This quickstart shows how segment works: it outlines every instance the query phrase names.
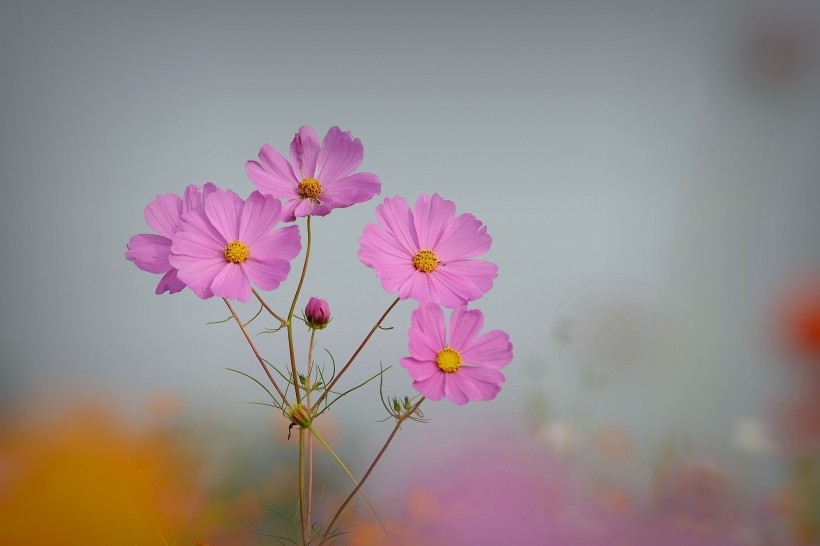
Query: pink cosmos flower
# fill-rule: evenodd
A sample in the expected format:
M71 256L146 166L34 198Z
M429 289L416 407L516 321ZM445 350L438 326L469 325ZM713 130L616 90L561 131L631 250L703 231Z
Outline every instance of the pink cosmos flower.
M483 314L478 310L469 310L464 306L455 307L450 318L449 331L445 327L444 314L440 306L430 303L421 305L411 314L411 327L409 331L409 348L411 356L401 359L400 364L407 369L413 381L413 385L422 395L434 401L446 397L458 405L462 405L469 401L494 399L505 379L500 369L512 360L512 346L507 333L497 329L478 336L483 324Z
M172 237L177 230L182 216L192 210L202 210L205 197L216 190L216 186L210 182L202 186L190 185L185 188L183 198L175 194L160 195L147 206L144 213L146 221L158 234L139 234L129 238L125 257L142 270L156 274L164 273L154 292L159 295L166 291L173 295L185 288L185 283L178 278L177 271L169 262Z
M497 274L497 266L490 262L470 259L486 252L490 247L492 240L483 224L471 214L463 214L455 217L455 204L435 194L431 197L425 195L419 196L413 212L402 197L387 198L375 211L380 225L369 224L360 238L359 258L365 265L374 269L388 293L398 293L399 298L435 303L451 308L479 298L490 289Z
M284 221L292 221L299 217L328 215L333 208L345 208L357 203L366 202L381 191L380 179L373 173L353 173L363 159L363 147L360 140L352 138L351 132L343 132L337 125L329 129L320 146L317 135L310 126L301 126L290 145L290 163L269 144L264 144L259 153L259 161L247 161L246 173L262 194L285 200L283 215Z
M282 206L278 200L253 192L245 202L232 190L218 190L205 198L202 212L193 211L183 216L180 226L173 238L169 263L178 270L178 278L185 283L201 298L215 296L247 302L251 294L251 282L265 290L273 290L286 278L290 270L290 261L300 252L301 244L297 225L273 230L281 218Z

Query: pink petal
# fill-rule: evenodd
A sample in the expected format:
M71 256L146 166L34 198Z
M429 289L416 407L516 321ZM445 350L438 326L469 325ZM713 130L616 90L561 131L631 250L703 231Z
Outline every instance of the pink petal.
M266 197L256 190L247 199L242 207L239 223L238 239L246 245L250 246L261 237L269 232L279 222L282 207L280 201L271 197Z
M318 137L313 129L308 126L301 126L294 138L290 147L290 158L293 172L298 182L306 178L315 177L316 167L316 163L319 152L319 144Z
M441 235L439 242L434 249L441 262L448 262L478 256L488 251L491 245L492 239L489 235L485 226L471 214L462 214L448 224Z
M329 202L317 202L311 199L299 199L296 203L293 213L295 217L318 216L325 216L331 212L332 208Z
M210 182L201 187L197 185L190 185L186 187L183 196L183 214L192 211L200 213L204 213L204 201L206 197L217 190L216 185Z
M412 260L414 253L403 246L390 234L380 227L374 224L370 224L365 227L363 235L359 238L360 250L358 254L360 260L369 267L375 268L379 274L379 268L390 266L408 266L415 271L412 265Z
M435 276L438 286L438 292L441 298L440 303L446 307L453 307L478 299L492 288L493 280L497 275L497 265L479 260L463 260L440 265L431 275Z
M264 144L260 150L259 155L260 162L248 161L245 166L247 175L262 194L281 199L288 199L297 197L298 184L301 180L295 175L291 166L275 149L268 144Z
M449 332L450 346L460 352L476 337L483 327L484 319L482 312L479 309L469 310L463 305L455 308L450 318L449 327Z
M145 219L149 226L161 235L170 238L176 230L182 214L182 198L174 194L158 195L152 202L148 204L144 211Z
M204 203L205 214L207 218L219 234L223 236L228 243L238 239L239 231L239 220L243 205L243 201L236 193L231 190L219 190L208 196Z
M155 290L155 294L159 295L166 291L172 294L177 293L184 289L186 285L178 277L178 271L173 268L166 272L159 282Z
M453 202L441 198L437 193L430 197L422 194L417 200L414 211L414 224L418 237L419 244L421 249L434 249L438 255L439 242L444 235L446 226L454 220L456 207Z
M412 358L425 359L435 360L438 354L447 344L443 312L439 306L432 304L421 304L411 315L411 327L409 333L409 347Z
M186 255L197 258L221 258L224 262L224 252L228 241L224 240L201 215L194 213L186 215L179 230L172 240L171 245L172 255L169 259L173 265L175 255Z
M138 234L130 238L127 244L127 250L125 254L126 259L132 261L140 269L152 273L165 273L171 268L168 259L171 250L171 240L161 235L151 234Z
M357 203L365 202L381 192L381 183L379 179L374 173L357 173L326 183L322 180L323 191L321 197L323 200L328 201L332 204L333 208L345 208Z
M244 302L249 300L251 293L251 286L247 275L240 264L225 262L222 268L213 279L211 286L214 295L228 299L235 299Z
M414 380L413 387L423 395L429 399L434 401L441 400L445 395L445 374L439 370L435 363L427 363L428 368L435 367L436 372L424 377ZM402 365L404 365L404 361L409 359L402 359Z
M204 299L214 296L211 287L214 279L227 264L225 258L221 255L215 258L205 258L182 255L172 255L170 258L172 265L178 269L178 278L183 282L199 297Z
M513 356L511 343L508 334L500 330L492 330L473 340L468 341L464 344L458 347L464 361L470 364L479 365L492 368L501 368L507 365L511 362Z
M329 185L338 179L346 176L359 166L363 158L363 147L359 139L353 139L350 132L343 132L337 125L330 128L324 137L316 166L315 177L324 185Z
M494 399L500 390L504 380L503 374L496 369L468 366L462 366L458 371L445 375L444 391L447 398L457 404L462 405L469 401L484 401Z
M413 216L409 206L403 198L397 196L393 198L388 198L380 205L376 209L376 215L379 222L389 234L393 236L401 246L405 248L410 252L412 257L421 249L419 245L413 221Z

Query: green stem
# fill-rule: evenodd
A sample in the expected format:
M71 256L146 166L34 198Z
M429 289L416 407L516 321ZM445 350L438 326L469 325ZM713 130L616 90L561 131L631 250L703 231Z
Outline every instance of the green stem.
M331 381L327 386L315 405L318 406L331 391L332 388L350 366L372 336L387 316L398 303L400 299L396 298L378 320L358 347L348 361L341 370Z
M360 481L338 509L327 528L320 541L319 546L325 544L330 533L334 525L344 510L359 491L374 469L396 435L402 423L414 415L425 399L423 396L414 406L400 417L397 417L396 424L388 438L378 453Z
M252 288L252 292L264 309L265 309L276 319L280 321L281 325L286 325L286 320L282 318L270 308L267 304L258 293L256 290Z
M288 342L292 376L297 403L301 403L301 396L296 365L295 352L293 336L293 325L292 320L297 303L306 275L310 254L312 242L311 225L311 217L307 216L306 224L307 238L305 257L300 277L291 305L286 322L287 326Z
M373 513L383 531L386 532L386 528L384 526L375 509L367 497L361 489L360 485L341 459L322 437L316 433L310 425L307 429L323 445L351 480L355 487L354 491L359 492Z
M305 462L304 457L305 429L300 428L299 433L299 458L298 465L299 487L299 497L300 523L303 545L308 546L309 542L310 518L310 513L304 501L305 497Z
M240 328L257 359L277 392L280 396L284 405L289 407L291 405L287 400L285 395L278 385L271 373L268 367L252 340L242 322L229 302L225 297L223 300L227 306L232 316Z

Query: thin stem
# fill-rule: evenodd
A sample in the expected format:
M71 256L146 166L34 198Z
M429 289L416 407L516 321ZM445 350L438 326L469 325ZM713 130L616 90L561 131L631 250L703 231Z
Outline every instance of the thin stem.
M288 342L291 368L297 403L301 403L301 395L298 383L293 335L293 326L292 321L298 298L305 280L310 254L312 242L311 225L311 217L307 216L306 224L307 236L307 241L304 261L300 277L291 305L286 322L287 326Z
M377 512L363 491L361 491L359 485L360 485L347 467L341 459L323 438L315 432L313 428L309 426L308 429L327 450L347 475L355 486L359 487L359 492L373 513L383 531L386 533L386 529Z
M364 484L380 460L399 430L402 423L414 415L425 399L423 396L412 408L401 416L397 418L396 424L388 438L357 485L341 505L332 519L320 541L320 546L325 543L336 522L344 510Z
M313 431L309 430L307 436L307 492L306 499L308 514L312 509L312 496L313 474ZM308 358L307 366L306 381L305 383L307 406L310 412L311 404L312 385L311 381L313 353L316 329L311 329L311 332L307 360Z
M284 405L290 406L290 404L287 400L285 395L278 385L271 373L267 365L256 347L242 322L229 302L226 298L222 298L245 337L253 352L275 389L282 399Z
M337 375L332 380L327 386L315 405L318 406L331 391L332 388L350 366L372 336L387 316L398 303L401 298L396 298L378 320L358 347L348 361Z
M267 304L258 293L256 290L252 288L252 292L257 299L263 307L265 309L276 319L279 320L282 325L286 324L286 320L282 318L270 308Z
M307 546L309 543L310 513L304 501L305 497L305 460L304 455L305 429L300 428L299 433L299 455L298 468L299 490L300 525L301 529L303 545Z

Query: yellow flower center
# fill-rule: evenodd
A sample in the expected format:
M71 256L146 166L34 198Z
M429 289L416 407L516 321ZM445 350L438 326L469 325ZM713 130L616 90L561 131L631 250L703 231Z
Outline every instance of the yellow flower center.
M242 263L249 257L249 250L247 246L238 239L227 244L224 253L224 255L227 261L233 263Z
M436 254L431 250L420 250L413 258L413 265L419 272L428 273L436 269L438 262Z
M322 187L318 179L312 178L305 178L298 184L298 196L304 199L317 199L322 192Z
M436 362L439 368L446 373L451 373L458 370L462 363L462 359L459 352L447 346L438 353L436 360Z

